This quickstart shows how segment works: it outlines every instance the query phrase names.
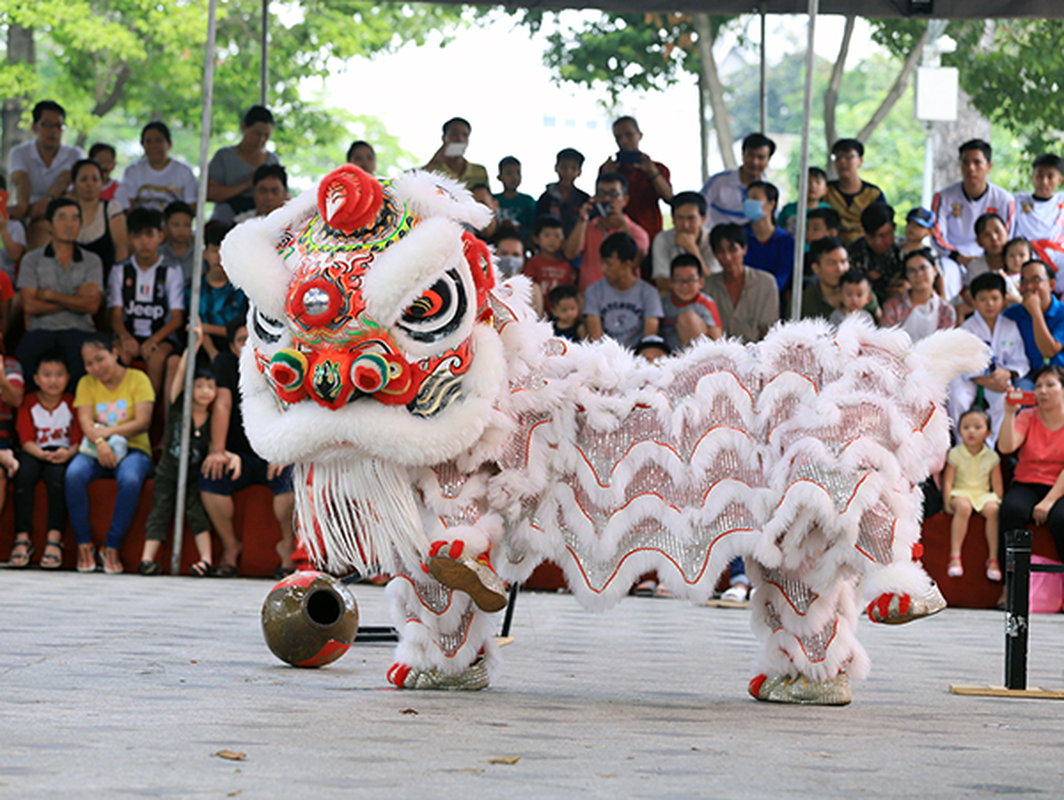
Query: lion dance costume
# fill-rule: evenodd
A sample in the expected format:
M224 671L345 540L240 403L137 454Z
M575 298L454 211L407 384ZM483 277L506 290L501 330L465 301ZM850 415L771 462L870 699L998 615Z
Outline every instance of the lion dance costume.
M677 593L704 602L729 560L743 555L754 587L752 625L762 645L749 691L760 700L826 704L850 702L849 677L864 677L869 661L854 635L860 606L877 622L903 622L942 609L941 595L914 559L920 530L921 482L946 448L949 422L940 404L951 378L983 367L986 347L965 332L937 333L914 348L906 334L847 322L836 332L820 321L778 326L758 345L703 341L675 357L649 365L611 341L576 345L558 340L530 307L530 284L520 276L498 283L489 249L468 230L485 226L491 214L454 181L420 171L382 182L347 164L280 210L238 226L225 240L221 252L228 274L250 297L249 340L241 359L244 417L251 445L272 463L294 463L297 535L314 564L333 573L385 571L395 575L387 590L401 637L388 680L403 688L480 689L499 667L494 613L506 605L503 578L520 582L545 558L562 565L575 598L589 609L604 609L622 598L639 575L654 569Z

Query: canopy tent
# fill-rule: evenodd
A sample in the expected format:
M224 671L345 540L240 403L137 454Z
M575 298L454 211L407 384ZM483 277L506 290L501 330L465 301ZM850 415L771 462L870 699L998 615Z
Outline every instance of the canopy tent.
M1058 0L821 0L817 13L855 15L867 18L893 18L916 17L946 19L982 19L1024 17L1045 19L1064 18L1064 4ZM532 2L506 2L481 4L520 8L557 10L564 9L598 9L611 12L707 12L715 14L808 14L809 0L706 0L702 2L659 0L591 0L587 3L576 0L536 0ZM457 0L427 0L436 3L464 4ZM477 3L463 3L467 5L481 5Z
M855 15L867 18L983 19L1022 17L1044 19L1064 19L1064 2L1060 0L705 0L698 2L667 0L535 0L528 2L463 3L459 0L426 0L434 3L485 5L548 10L579 9L598 9L611 12L705 12L716 14L781 14L804 14L808 16L807 50L798 195L797 226L793 285L792 310L795 319L800 309L808 174L809 127L812 110L812 58L817 14ZM178 574L182 550L188 450L191 428L191 403L185 402L181 432L181 461L175 519L171 573ZM208 163L214 62L217 0L210 0L203 89L204 104L201 127L201 164ZM263 105L267 104L269 0L262 0L260 98ZM201 169L197 204L194 252L202 252L208 170ZM202 264L198 258L193 267L190 330L198 321L198 301ZM195 360L190 357L187 361L184 397L191 398ZM765 119L763 98L762 125ZM764 92L764 78L762 74L762 96Z

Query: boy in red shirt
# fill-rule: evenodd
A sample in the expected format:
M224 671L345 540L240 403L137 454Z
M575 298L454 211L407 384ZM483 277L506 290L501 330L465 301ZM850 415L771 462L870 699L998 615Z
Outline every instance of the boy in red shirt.
M551 313L549 298L550 292L558 286L576 283L572 265L564 257L561 252L564 241L563 225L561 219L552 215L546 215L536 219L533 240L539 251L526 262L522 271L541 291L544 302L544 312L548 317Z

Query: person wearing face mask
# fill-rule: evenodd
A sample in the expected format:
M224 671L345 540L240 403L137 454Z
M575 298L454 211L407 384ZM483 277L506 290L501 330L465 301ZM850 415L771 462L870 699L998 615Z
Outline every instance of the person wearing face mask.
M521 271L525 263L526 246L524 239L518 230L510 226L501 226L500 232L496 234L494 243L498 270L500 278L507 279Z
M751 133L742 140L742 164L737 168L723 171L710 177L700 191L707 202L706 226L707 232L717 225L727 223L744 224L743 202L747 195L748 187L756 181L760 181L776 148L775 141L759 133Z
M464 157L471 132L471 124L462 117L453 117L442 125L442 145L424 166L424 170L442 173L459 181L472 191L475 185L484 185L490 194L490 184L486 168L482 165L469 162Z
M776 280L778 292L783 297L785 289L789 286L793 271L795 242L794 237L775 224L775 214L778 206L779 192L773 184L758 180L747 187L747 195L743 205L744 215L748 221L746 228L749 242L746 260L748 265L772 274Z

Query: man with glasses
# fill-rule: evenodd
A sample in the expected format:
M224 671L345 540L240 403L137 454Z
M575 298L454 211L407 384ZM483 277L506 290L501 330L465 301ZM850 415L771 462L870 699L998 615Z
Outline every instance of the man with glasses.
M583 295L589 286L604 278L599 248L610 234L620 232L629 234L637 245L641 259L649 252L650 238L646 230L624 213L628 200L628 181L620 174L607 172L599 175L596 182L596 195L579 210L577 223L567 238L563 247L564 257L571 262L582 255L579 271L578 290Z
M12 148L9 154L8 174L15 193L15 202L10 209L10 219L23 221L27 234L27 248L31 250L42 246L47 242L50 226L45 219L45 213L50 201L64 194L70 183L70 171L73 164L84 157L84 151L79 147L61 144L65 122L65 111L62 106L51 100L37 102L32 111L32 129L35 139Z
M1019 328L1032 372L1050 364L1064 367L1064 305L1051 294L1056 274L1052 267L1040 261L1031 260L1022 267L1020 287L1022 302L1012 305L1003 312L1003 316L1014 321ZM1033 383L1027 376L1016 387L1033 391Z
M713 255L709 240L709 233L705 228L707 205L704 197L696 191L685 191L675 194L670 202L672 208L673 228L661 231L654 237L651 250L652 278L660 293L664 296L673 288L670 278L671 266L677 256L684 254L694 257L700 266L700 274L704 277L721 269Z
M839 214L841 225L838 238L847 245L864 234L861 224L861 213L875 203L887 203L881 188L861 179L859 171L863 163L864 146L859 140L851 138L837 140L832 147L831 156L838 179L828 181L827 191L822 200Z

